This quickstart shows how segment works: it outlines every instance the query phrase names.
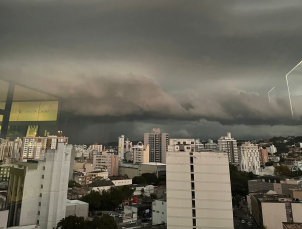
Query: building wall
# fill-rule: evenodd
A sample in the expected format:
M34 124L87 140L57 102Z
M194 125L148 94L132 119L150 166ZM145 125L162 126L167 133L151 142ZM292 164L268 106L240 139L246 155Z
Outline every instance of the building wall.
M251 142L245 142L245 143L241 145L238 149L238 153L240 156L240 163L241 171L252 172L257 175L259 175L260 169L260 156L258 148L258 146L250 143Z
M136 168L132 168L124 167L120 166L119 169L119 174L123 176L126 175L130 178L132 179L132 178L136 176L140 176L139 174L139 170Z
M111 171L110 176L118 176L119 162L119 155L113 155L112 153L111 158Z
M0 229L6 229L7 227L8 213L10 212L7 210L2 210L4 211L0 211Z
M238 151L237 146L237 141L233 138L231 138L231 133L227 133L227 136L221 137L218 141L218 150L222 152L226 152L228 155L230 164L231 163L238 163L239 161Z
M84 219L86 219L88 218L89 204L78 200L68 200L67 198L66 212L65 216L68 217L66 216L74 215L78 217L84 217Z
M260 148L260 153L261 163L263 164L267 162L269 162L268 152L267 149Z
M113 182L115 186L116 186L131 185L132 183L132 179L125 179L121 180L112 180L112 184Z
M20 226L25 225L32 225L37 223L40 197L41 189L41 181L42 171L44 164L45 163L40 163L40 164L37 169L33 170L27 170L26 173L24 185L24 190L22 199L22 203L20 221Z
M68 187L69 170L72 145L68 145L64 143L58 143L57 150L47 150L45 157L46 158L44 174L44 179L42 179L43 188L41 188L41 192L42 196L40 202L41 202L40 211L41 213L38 220L42 228L53 229L59 221L65 217L66 209L66 202Z
M227 154L215 152L194 152L190 158L190 152L168 152L167 157L167 221L168 229L188 228L192 229L193 225L193 219L196 219L196 228L233 228L233 220L229 171L229 164ZM196 217L191 216L194 209L196 213ZM191 172L191 166L193 166L193 172ZM192 182L192 175L195 176ZM192 205L195 200L195 207ZM194 191L195 197L192 196ZM193 158L193 163L192 163L191 158ZM192 188L192 183L195 186Z
M154 200L152 204L152 225L160 224L165 223L166 225L167 221L167 205L166 201L160 200Z
M263 225L270 229L283 229L282 222L287 222L286 212L285 203L279 203L281 202L275 203L263 202L261 203L262 207Z
M302 222L302 203L293 203L291 204L292 208L293 222Z

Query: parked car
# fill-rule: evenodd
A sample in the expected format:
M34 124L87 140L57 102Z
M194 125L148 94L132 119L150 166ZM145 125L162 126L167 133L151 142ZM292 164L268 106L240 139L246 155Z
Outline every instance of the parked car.
M131 221L133 220L129 221L129 224L136 224L136 221Z
M123 218L123 214L119 214L118 218L119 216L119 218Z
M245 220L241 220L241 223L244 224L245 224Z

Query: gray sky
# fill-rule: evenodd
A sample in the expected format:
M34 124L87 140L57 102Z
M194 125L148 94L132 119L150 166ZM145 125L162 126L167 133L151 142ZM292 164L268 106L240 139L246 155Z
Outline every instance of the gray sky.
M0 4L0 77L12 79L60 96L68 100L64 109L89 118L93 116L94 122L84 122L79 129L83 133L76 138L86 142L90 140L99 142L115 140L119 134L124 134L133 140L143 138L142 134L157 126L174 137L184 137L217 138L229 131L237 138L264 138L276 135L301 135L301 121L302 109L300 104L302 81L302 66L297 68L288 78L293 98L294 120L291 116L285 78L285 74L302 60L302 48L301 44L302 28L301 16L302 5L300 0L284 1L279 0L255 1L207 1L203 0L193 1L153 1L129 0L125 1L77 0L45 1L29 0L25 1L3 0ZM275 86L271 96L271 103L268 102L267 92Z

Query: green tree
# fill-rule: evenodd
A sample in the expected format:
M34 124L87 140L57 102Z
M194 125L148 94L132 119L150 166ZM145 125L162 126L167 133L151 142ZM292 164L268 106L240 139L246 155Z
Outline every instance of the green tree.
M157 199L157 195L155 193L151 193L150 196L152 199Z
M56 228L59 229L88 229L88 227L87 223L84 218L85 217L69 216L63 219L58 223Z
M80 187L78 188L82 187L80 184L73 180L70 180L68 183L68 187L72 188L75 187Z
M290 167L284 166L277 166L276 168L275 166L275 171L274 171L276 175L284 176L288 177L291 176L291 172L289 168Z
M152 185L151 184L157 185L158 184L158 180L157 176L153 173L145 173L140 176L144 177L146 180L146 184Z
M135 184L146 184L146 179L144 177L140 176L135 176L134 178L133 176L132 183Z
M90 222L88 222L88 228L91 229L118 229L118 225L116 223L113 217L112 217L107 214L105 214L101 217L94 217L94 219Z
M95 191L91 191L90 193L82 197L81 200L87 203L89 203L89 209L93 211L94 210L98 210L100 208L102 199L100 192Z

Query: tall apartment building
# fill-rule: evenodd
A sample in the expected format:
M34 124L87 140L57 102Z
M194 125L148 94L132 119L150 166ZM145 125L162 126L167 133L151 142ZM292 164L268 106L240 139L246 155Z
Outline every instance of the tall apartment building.
M133 163L149 163L149 145L143 146L145 145L141 145L144 147L142 148L135 146L132 148L133 152Z
M95 144L88 147L93 151L98 152L102 152L102 145L100 144L101 145Z
M260 156L258 146L253 144L249 142L245 142L245 143L241 145L238 149L240 157L240 165L241 171L252 172L257 175L259 175L260 169Z
M167 152L166 170L167 184L167 229L187 229L210 228L220 228L229 229L234 228L233 223L232 201L231 192L228 155L222 152L204 151L197 152L191 151L187 151L180 149L177 152L175 147L174 151Z
M168 147L168 151L174 151L187 152L197 151L202 150L202 149L196 150L196 146L195 143L195 139L170 139L169 142L170 143Z
M233 138L231 138L231 133L229 132L228 131L227 136L222 136L218 141L218 150L222 152L226 152L228 154L229 160L230 163L234 163L238 164L239 160L238 156L237 141Z
M20 162L14 165L10 169L10 177L8 185L7 205L9 210L8 219L8 226L40 225L44 229L53 229L61 219L65 218L68 184L70 161L72 146L67 144L68 138L53 137L45 138L38 138L24 139L23 156L27 158L27 162ZM43 157L41 151L44 150ZM42 143L39 145L34 143ZM33 143L34 148L31 147ZM28 160L30 158L33 160Z
M120 160L124 160L124 155L125 151L124 153L124 148L125 136L124 135L120 135L122 136L118 137L118 153Z
M4 164L9 164L14 163L20 161L21 157L22 141L22 139L21 138L17 138L13 141L9 141L8 139L0 139L0 160L3 161Z
M159 128L154 128L152 133L145 133L144 136L144 145L148 145L149 143L149 161L152 162L156 162L165 163L166 161L166 152L168 151L169 139L169 134L165 133L161 133Z
M102 153L93 155L93 167L96 169L107 169L109 177L110 176L116 176L118 175L119 159L119 155L115 155L115 154L107 152L100 152Z
M266 164L264 163L269 162L268 152L267 149L263 149L262 147L259 148L260 154L260 160L262 164Z

